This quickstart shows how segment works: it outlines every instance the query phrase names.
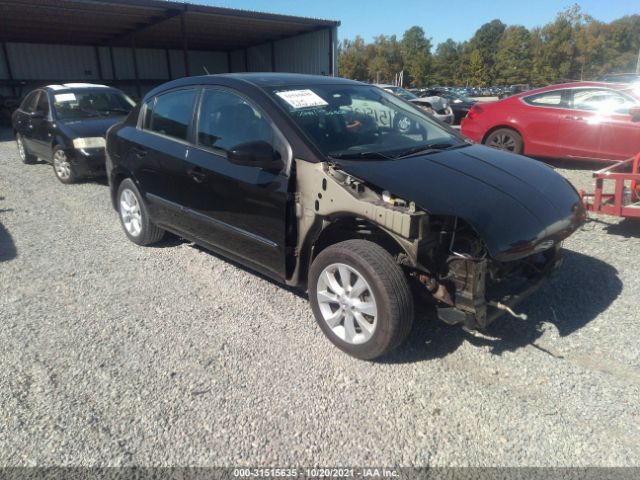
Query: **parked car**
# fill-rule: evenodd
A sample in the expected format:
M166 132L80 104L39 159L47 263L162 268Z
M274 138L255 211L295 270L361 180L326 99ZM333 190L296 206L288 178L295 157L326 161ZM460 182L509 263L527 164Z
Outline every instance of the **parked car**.
M453 124L459 124L461 120L465 117L472 106L478 102L463 95L451 91L431 89L426 89L421 91L421 96L428 97L439 96L447 100L453 112L454 116Z
M383 84L377 84L376 86L382 89L414 104L425 111L429 114L441 121L448 124L452 124L454 118L453 111L446 100L442 97L438 96L424 97L420 97L398 86Z
M531 87L527 84L515 84L504 88L498 95L500 99L526 92L531 90Z
M108 128L119 121L130 112L135 103L120 90L102 85L86 84L65 84L63 85L51 85L32 91L24 98L19 107L12 115L12 124L20 157L24 163L35 163L39 158L53 165L54 174L63 183L72 183L82 177L104 174L105 162L105 135Z
M157 243L168 230L287 285L309 291L310 306L321 329L335 345L357 358L374 359L400 345L410 332L414 313L413 284L437 303L439 317L447 323L461 323L470 328L483 327L511 308L559 264L561 242L584 222L584 210L577 191L561 176L538 162L466 142L462 136L397 97L370 85L344 79L292 74L260 73L201 76L172 81L151 91L125 121L109 129L107 136L107 172L113 204L128 238L139 246Z
M461 132L473 141L512 152L531 156L606 161L626 159L640 151L640 102L631 93L627 85L583 82L557 85L530 91L494 103L474 105L461 125Z

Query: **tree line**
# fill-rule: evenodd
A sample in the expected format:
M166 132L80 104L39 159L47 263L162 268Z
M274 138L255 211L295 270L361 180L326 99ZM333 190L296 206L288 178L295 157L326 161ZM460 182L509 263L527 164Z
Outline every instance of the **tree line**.
M497 19L482 25L469 41L459 42L449 39L437 45L432 53L433 45L422 27L414 26L405 31L400 40L394 35L379 35L369 44L359 36L352 40L343 40L339 47L339 72L342 77L377 83L391 83L398 72L404 71L404 86L457 85L480 87L484 86L521 84L540 85L573 80L589 80L605 73L635 71L640 47L640 15L629 15L608 23L599 21L582 12L577 4L558 14L553 22L530 30L520 25L508 26Z

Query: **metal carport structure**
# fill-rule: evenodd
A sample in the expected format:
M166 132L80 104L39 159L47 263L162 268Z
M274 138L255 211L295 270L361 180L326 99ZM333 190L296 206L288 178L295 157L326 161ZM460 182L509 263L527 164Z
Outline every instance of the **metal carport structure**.
M32 87L48 83L75 82L94 82L115 85L138 97L153 86L171 79L208 72L215 73L253 71L275 71L335 75L336 68L337 21L271 14L160 0L0 0L0 95L19 96Z

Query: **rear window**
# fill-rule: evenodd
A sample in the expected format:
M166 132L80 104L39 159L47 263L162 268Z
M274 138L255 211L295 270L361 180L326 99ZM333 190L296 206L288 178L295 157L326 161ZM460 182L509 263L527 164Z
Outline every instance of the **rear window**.
M189 126L193 112L193 106L196 95L196 89L186 89L167 93L157 97L152 109L149 111L151 105L147 105L147 111L143 125L143 128L163 135L182 140L187 140Z
M536 106L559 107L564 107L565 105L563 98L565 90L553 90L555 91L544 92L537 94L529 96L523 98L524 102Z

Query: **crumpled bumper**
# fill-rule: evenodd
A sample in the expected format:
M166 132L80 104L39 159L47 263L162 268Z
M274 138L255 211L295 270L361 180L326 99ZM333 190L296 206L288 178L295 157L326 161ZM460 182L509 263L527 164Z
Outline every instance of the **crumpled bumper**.
M484 328L506 313L526 321L527 315L514 312L514 308L537 290L549 275L561 265L562 261L560 244L540 254L540 262L535 264L532 257L520 262L524 272L506 277L499 286L491 278L492 260L488 259L481 260L458 258L452 259L450 266L454 280L449 290L452 305L438 307L438 317L447 324L462 324L469 329L479 329Z

